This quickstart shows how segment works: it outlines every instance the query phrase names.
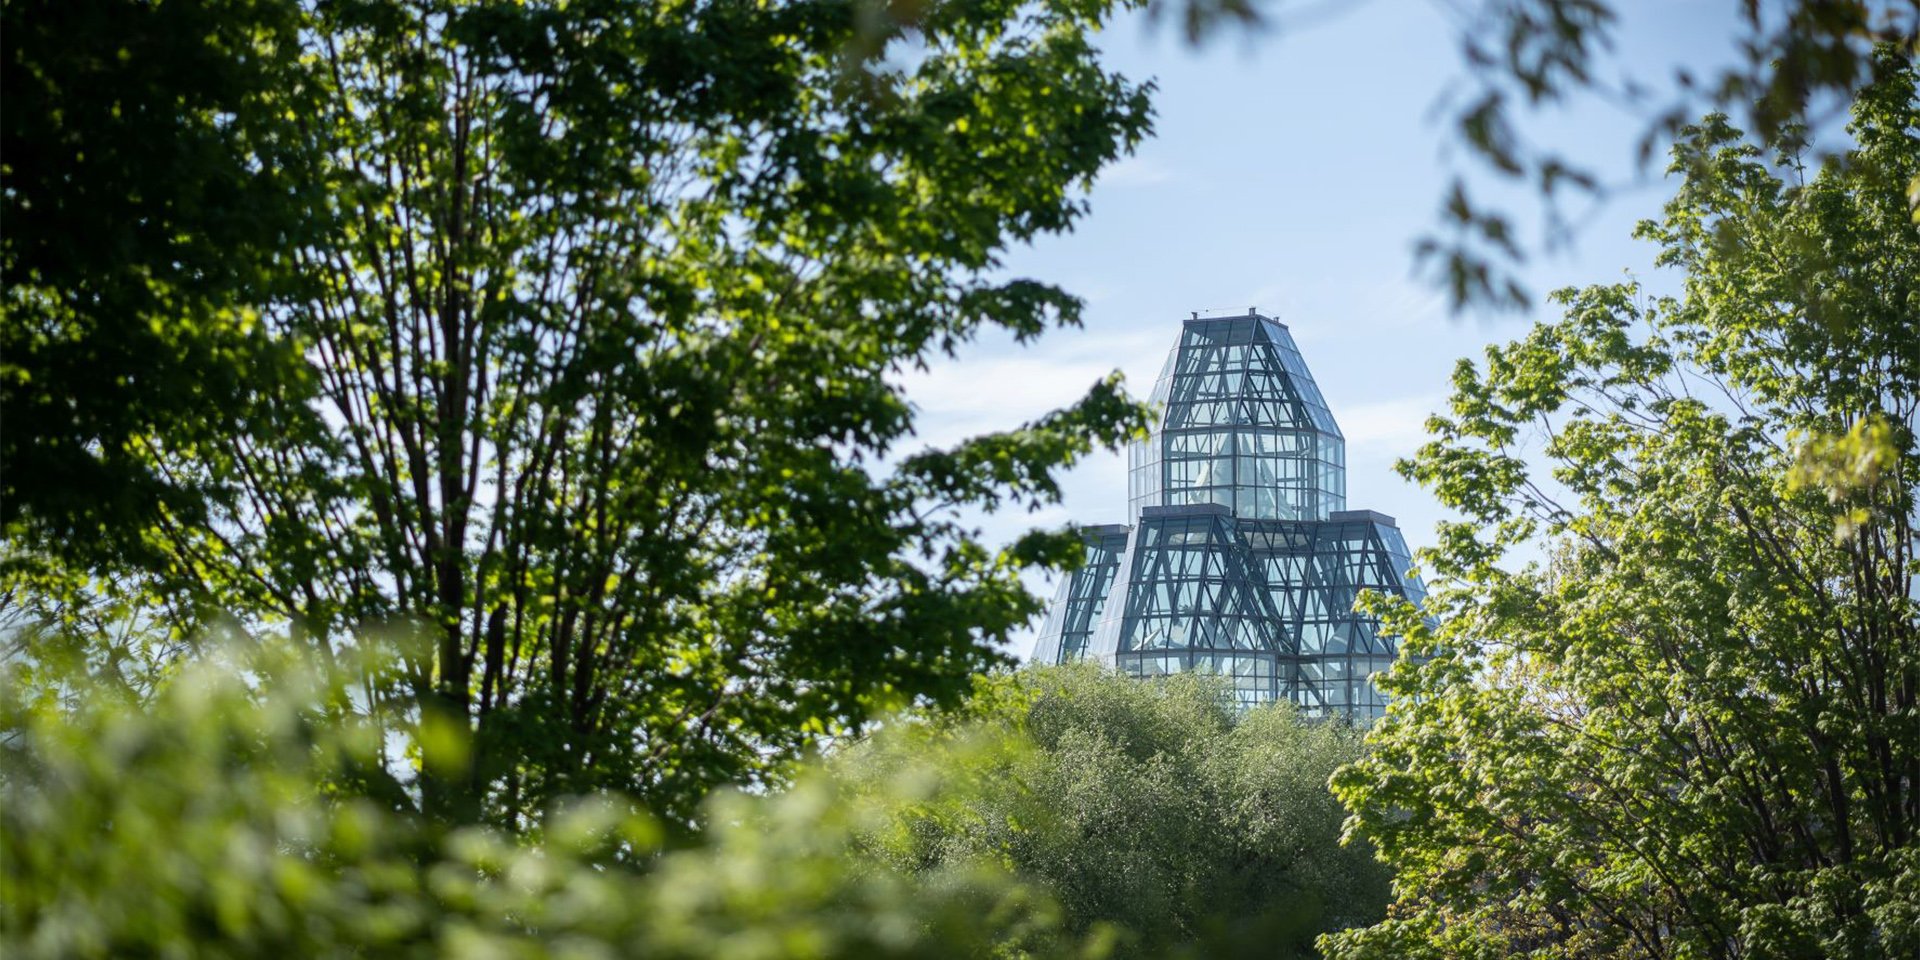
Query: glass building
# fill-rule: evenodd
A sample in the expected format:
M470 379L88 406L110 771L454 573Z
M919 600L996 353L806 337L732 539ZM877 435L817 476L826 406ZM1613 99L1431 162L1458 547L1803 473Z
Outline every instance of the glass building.
M1342 716L1362 721L1381 716L1385 703L1369 677L1390 665L1398 649L1373 620L1352 611L1358 592L1368 589L1422 599L1406 545L1391 516L1346 508L1344 439L1284 323L1249 312L1246 316L1187 320L1151 394L1162 413L1157 430L1129 451L1129 524L1087 528L1088 562L1061 583L1036 645L1034 660L1052 664L1089 657L1142 677L1202 669L1228 677L1240 701L1249 705L1285 697L1311 716Z

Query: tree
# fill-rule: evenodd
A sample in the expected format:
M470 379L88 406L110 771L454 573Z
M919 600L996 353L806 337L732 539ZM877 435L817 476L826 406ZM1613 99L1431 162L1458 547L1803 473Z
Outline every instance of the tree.
M510 820L537 813L548 799L604 786L625 788L678 823L712 784L755 779L804 746L919 698L951 703L1037 605L1017 577L1029 564L1066 562L1079 548L1071 534L1034 534L996 553L958 520L954 507L1032 505L1058 495L1053 472L1099 444L1118 445L1144 426L1143 412L1108 378L1073 409L944 451L908 452L913 414L890 377L995 326L1025 339L1078 318L1079 302L1061 289L998 272L1006 246L1070 228L1085 206L1075 191L1149 130L1148 88L1100 70L1088 38L1109 4L1000 2L893 8L852 0L802 0L765 7L724 2L420 3L350 0L299 8L299 100L267 99L310 143L325 203L317 234L281 248L258 317L274 345L300 359L298 389L272 382L189 433L135 432L144 470L202 498L141 525L109 582L178 636L230 615L249 628L285 627L327 657L383 634L405 655L399 682L365 691L360 707L415 737L419 782L401 784L438 817Z
M1465 515L1425 557L1436 628L1403 606L1389 615L1418 659L1399 662L1382 684L1396 697L1365 758L1334 776L1335 791L1353 812L1349 834L1375 844L1395 872L1398 900L1390 921L1322 940L1330 956L1881 957L1920 953L1920 613L1915 597L1916 416L1920 414L1920 225L1910 216L1904 189L1920 171L1920 110L1913 62L1887 51L1853 110L1854 150L1804 182L1783 180L1722 116L1687 129L1672 168L1683 180L1663 219L1639 228L1686 277L1683 296L1651 299L1633 283L1559 292L1563 317L1457 371L1450 414L1428 421L1435 438L1401 468ZM1501 558L1539 530L1557 545L1548 564L1511 572ZM1552 466L1552 483L1530 462L1529 437Z
M1342 811L1325 786L1331 771L1359 755L1359 734L1342 724L1305 722L1285 703L1241 713L1214 678L1186 675L1149 683L1083 664L1000 676L984 681L969 718L896 723L834 759L833 770L852 795L897 805L862 842L887 869L936 874L982 862L1003 865L1059 902L1067 931L1095 940L1110 938L1125 956L1311 956L1314 934L1380 919L1387 894L1385 877L1363 845L1342 850L1337 841ZM900 786L931 775L938 788L914 792Z
M208 441L205 426L254 405L258 395L299 388L299 361L254 316L271 292L276 261L298 245L319 212L307 143L289 116L306 108L298 61L298 7L290 0L9 0L0 11L6 53L0 79L9 99L0 139L0 271L6 279L0 327L0 531L84 562L138 548L137 529L156 520L162 500L175 515L197 515L195 493L168 482L142 452L141 438L166 433L177 446Z

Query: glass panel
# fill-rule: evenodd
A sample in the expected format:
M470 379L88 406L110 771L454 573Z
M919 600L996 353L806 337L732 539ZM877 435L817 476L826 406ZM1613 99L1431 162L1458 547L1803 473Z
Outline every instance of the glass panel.
M1129 449L1128 496L1133 529L1096 550L1091 541L1087 565L1063 582L1036 648L1036 658L1095 656L1138 674L1208 668L1231 678L1235 697L1245 704L1286 696L1310 714L1346 713L1361 719L1379 715L1383 702L1370 677L1391 662L1397 646L1352 607L1362 589L1385 590L1420 600L1424 591L1409 573L1411 557L1397 528L1371 514L1331 516L1346 509L1344 439L1287 327L1267 318L1248 316L1188 321L1151 393L1162 412L1153 433ZM1227 512L1144 516L1146 508L1222 505Z

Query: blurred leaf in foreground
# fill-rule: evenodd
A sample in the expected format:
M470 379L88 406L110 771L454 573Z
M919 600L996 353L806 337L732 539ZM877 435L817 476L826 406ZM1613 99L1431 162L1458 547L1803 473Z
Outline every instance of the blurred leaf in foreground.
M339 702L384 664L320 671L298 654L254 647L209 657L163 685L151 702L140 706L79 676L69 677L63 698L20 698L24 685L8 681L0 699L0 952L11 958L160 956L233 957L525 957L801 958L1083 956L1059 931L1058 913L1046 897L991 866L969 865L909 876L852 858L852 842L879 822L872 798L857 803L826 778L813 775L779 796L724 795L710 808L711 827L699 845L668 849L655 819L610 793L555 804L541 834L517 838L483 827L446 828L352 790L354 772L386 747L371 726L339 717Z

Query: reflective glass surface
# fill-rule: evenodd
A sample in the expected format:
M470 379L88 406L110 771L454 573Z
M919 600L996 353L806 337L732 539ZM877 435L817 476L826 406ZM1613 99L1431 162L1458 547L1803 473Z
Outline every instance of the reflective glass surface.
M1163 411L1157 430L1129 450L1130 514L1135 520L1146 506L1213 503L1231 508L1239 518L1317 519L1345 507L1344 440L1289 333L1277 321L1251 316L1188 321L1156 384L1151 398Z
M1422 599L1405 541L1390 517L1364 510L1346 511L1344 440L1289 332L1275 320L1249 316L1187 321L1153 391L1162 417L1149 439L1133 447L1128 458L1131 527L1091 528L1087 565L1063 582L1037 645L1034 658L1049 664L1089 656L1141 676L1200 669L1224 675L1244 705L1287 697L1309 715L1372 719L1384 712L1384 700L1369 678L1392 663L1398 649L1373 620L1352 610L1359 593L1368 589Z
M1117 525L1084 528L1087 552L1084 565L1067 576L1059 587L1036 645L1035 658L1048 663L1065 662L1083 657L1098 614L1109 593L1128 540L1129 528Z

